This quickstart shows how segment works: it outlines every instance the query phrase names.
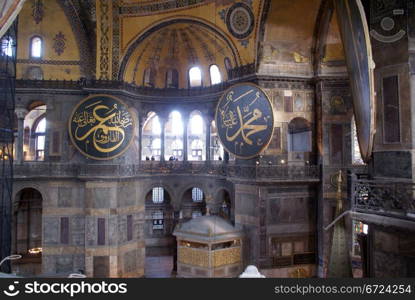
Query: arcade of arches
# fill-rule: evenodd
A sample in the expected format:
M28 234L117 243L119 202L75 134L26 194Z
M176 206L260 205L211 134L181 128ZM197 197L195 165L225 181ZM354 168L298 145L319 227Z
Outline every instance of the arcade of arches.
M266 277L329 277L333 229L325 229L335 218L338 198L351 213L346 216L348 268L354 277L404 277L414 275L414 202L412 196L414 161L414 119L411 113L414 104L413 51L408 50L413 37L414 20L405 16L414 10L406 1L371 1L371 40L375 64L376 132L371 159L363 162L358 139L360 119L354 117L353 97L345 54L349 47L343 44L335 0L199 0L195 1L87 0L26 0L18 15L15 94L14 184L12 198L11 251L23 257L11 263L11 271L22 276L64 277L79 271L89 277L156 277L191 276L189 269L200 277L207 277L205 262L194 254L205 251L197 240L177 242L174 231L197 219L216 220L217 216L244 235L241 239L205 248L227 254L217 263L216 278L229 276L228 269L241 273L246 266L254 263ZM231 154L221 144L215 117L217 102L229 87L242 82L254 83L267 94L273 107L273 134L270 142L256 158L242 159ZM114 156L96 159L79 147L70 134L72 113L93 95L120 100L130 117L124 125L131 127L128 146ZM381 22L389 9L401 9L406 13L387 17L396 19L392 29ZM1 56L13 56L9 40L1 39ZM91 122L86 114L78 118L79 124ZM397 195L395 200L371 198ZM0 160L8 160L4 153L0 147ZM378 38L402 31L400 36ZM400 5L379 11L379 5L389 6ZM190 228L189 237L201 228ZM230 261L233 266L220 268Z

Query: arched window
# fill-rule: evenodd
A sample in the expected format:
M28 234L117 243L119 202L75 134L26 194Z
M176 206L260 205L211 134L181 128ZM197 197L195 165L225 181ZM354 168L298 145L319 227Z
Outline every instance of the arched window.
M180 112L176 111L173 111L172 114L172 133L175 135L183 135L183 125L182 118Z
M205 197L203 192L200 188L196 187L188 188L183 195L182 204L181 210L183 211L183 220L189 220L189 219L204 215L206 212L206 204Z
M197 139L193 141L191 145L191 160L203 160L203 142L199 139Z
M46 127L46 119L44 116L38 123L36 128L35 131L35 142L36 156L36 160L44 160L45 141Z
M157 139L154 139L151 145L151 150L152 156L158 160L161 154L161 139L159 138L155 138Z
M358 140L357 136L357 132L355 118L352 118L351 126L352 126L351 130L352 136L352 164L359 165L364 164L361 154Z
M155 115L152 121L152 134L155 135L160 135L161 133L161 125L159 119L159 118L156 114L156 117Z
M152 202L155 204L159 204L164 202L164 189L161 187L154 187L152 190Z
M197 87L202 85L202 78L201 71L199 67L192 67L189 71L189 83L190 87Z
M198 135L203 134L203 119L200 114L196 114L192 116L190 120L190 124L191 134L194 135Z
M196 111L191 113L189 120L188 133L188 161L200 160L204 160L206 156L206 150L204 146L206 138L206 132L203 119L200 112Z
M166 88L178 88L178 71L174 69L169 69L166 73Z
M183 142L180 140L176 139L172 144L172 149L173 157L177 158L181 158L183 155Z
M163 211L159 210L161 211L157 211L153 212L152 216L153 222L153 230L163 230L164 228L164 215Z
M154 87L155 81L155 70L152 68L146 68L144 71L143 81L143 85L147 87Z
M1 54L9 57L13 55L13 39L10 37L6 38L3 38L1 41Z
M30 52L31 59L32 58L40 58L42 57L43 47L43 42L41 38L42 37L36 36L31 39Z
M165 160L183 160L183 124L181 115L179 111L174 111L170 113L167 123L165 127Z
M26 115L24 119L24 128L23 150L24 160L28 161L37 160L43 160L44 158L45 139L46 131L46 121L45 117L46 111L46 105L38 105L42 103L35 103L31 109Z
M222 82L221 74L217 65L211 65L210 69L210 73L211 85L213 85L218 84Z
M195 188L197 187L193 188L192 189L192 201L195 202L202 202L203 200L203 191L199 188Z
M302 118L295 118L290 122L288 126L289 137L289 151L294 152L311 152L311 128L308 121Z
M155 112L148 112L147 117L142 129L142 160L157 160L160 158L161 148L161 126L159 118Z

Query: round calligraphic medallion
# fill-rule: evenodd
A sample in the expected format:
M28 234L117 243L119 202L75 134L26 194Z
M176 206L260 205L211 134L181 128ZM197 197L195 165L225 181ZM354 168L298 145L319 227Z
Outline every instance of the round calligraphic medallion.
M251 10L249 6L243 3L235 3L228 11L226 17L226 24L228 29L235 38L242 39L246 38L252 33L255 24L254 15Z
M131 143L135 134L135 118L124 103L120 100L114 97L106 95L94 95L85 99L78 104L73 111L69 120L69 134L72 142L81 153L90 158L98 160L108 160L116 157L125 152Z
M221 98L217 106L215 120L217 127L219 139L226 150L241 159L247 159L255 157L268 146L273 134L274 124L273 107L266 93L257 86L250 83L244 83L235 85L227 90Z

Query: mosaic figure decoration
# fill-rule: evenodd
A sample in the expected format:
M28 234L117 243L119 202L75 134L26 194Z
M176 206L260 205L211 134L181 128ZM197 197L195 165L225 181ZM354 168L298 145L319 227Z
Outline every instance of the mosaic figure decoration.
M39 24L42 20L44 16L44 5L42 1L43 0L34 0L32 6L32 15L34 20L36 24Z
M80 102L75 108L69 120L69 132L72 142L79 151L84 155L90 158L98 160L108 160L116 157L125 152L133 140L136 123L132 114L124 103L120 100L114 97L106 95L93 95Z
M266 93L257 86L250 83L244 83L235 85L226 91L220 100L217 106L215 119L218 126L218 135L222 144L227 151L242 159L248 159L256 156L267 147L272 138L274 126L273 107Z
M53 45L52 47L54 48L56 54L59 56L63 53L66 47L66 39L64 34L60 31L59 32L59 33L55 35Z

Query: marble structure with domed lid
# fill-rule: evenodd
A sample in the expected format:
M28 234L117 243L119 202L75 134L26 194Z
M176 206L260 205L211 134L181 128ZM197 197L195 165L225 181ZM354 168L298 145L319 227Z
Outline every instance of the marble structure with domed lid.
M175 229L173 234L177 239L177 275L180 277L238 277L242 268L242 239L243 235L241 230L222 218L217 216L201 216L179 225Z

